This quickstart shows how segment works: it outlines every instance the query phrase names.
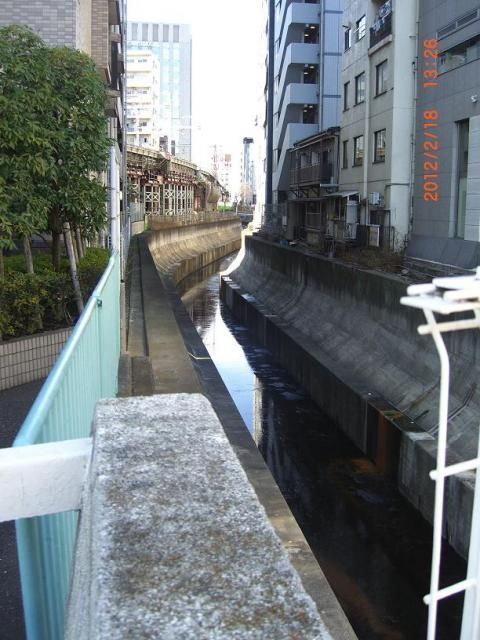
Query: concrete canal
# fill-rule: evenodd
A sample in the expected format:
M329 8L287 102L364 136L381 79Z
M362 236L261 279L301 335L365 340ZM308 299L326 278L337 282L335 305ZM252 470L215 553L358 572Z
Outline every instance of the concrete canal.
M369 459L327 418L265 348L256 345L245 328L235 321L219 300L219 270L226 267L224 260L180 282L179 291L198 332L241 414L360 640L419 640L425 638L427 610L421 599L428 590L431 550L431 527L399 493L393 482L380 473ZM458 637L462 602L457 598L441 605L438 639L449 640ZM443 581L447 585L464 577L465 563L445 544Z

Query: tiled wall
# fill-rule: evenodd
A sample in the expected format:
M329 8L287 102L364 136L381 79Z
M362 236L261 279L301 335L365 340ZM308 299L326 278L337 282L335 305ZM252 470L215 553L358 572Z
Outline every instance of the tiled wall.
M0 4L0 26L8 25L13 23L27 25L31 28L50 46L57 46L62 45L75 46L76 40L75 26L76 8L72 0L35 0L2 0Z
M0 391L22 384L43 378L47 376L72 330L72 328L44 333L26 338L0 343Z

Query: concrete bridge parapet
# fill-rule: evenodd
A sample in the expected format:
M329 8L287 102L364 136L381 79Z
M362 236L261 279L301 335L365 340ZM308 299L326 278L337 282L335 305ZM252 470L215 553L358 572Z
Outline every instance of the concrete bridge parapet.
M84 495L65 638L71 640L146 638L238 639L251 638L303 638L313 640L351 640L355 637L325 580L323 584L323 606L320 614L293 567L229 444L222 427L208 400L200 395L177 394L101 401L95 416L93 456Z

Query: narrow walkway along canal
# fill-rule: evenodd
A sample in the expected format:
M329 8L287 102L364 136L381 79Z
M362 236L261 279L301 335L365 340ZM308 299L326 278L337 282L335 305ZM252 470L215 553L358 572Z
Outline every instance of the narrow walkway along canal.
M242 416L360 640L423 640L426 636L427 610L421 599L428 591L431 551L431 528L374 466L321 411L287 373L275 362L270 353L253 342L246 329L235 321L219 300L219 274L207 276L206 271L198 273L181 283L182 300ZM458 597L440 606L438 640L453 640L459 636L462 600ZM444 582L448 584L465 576L464 562L450 549L446 549L443 564L445 568ZM226 268L224 262L215 269Z

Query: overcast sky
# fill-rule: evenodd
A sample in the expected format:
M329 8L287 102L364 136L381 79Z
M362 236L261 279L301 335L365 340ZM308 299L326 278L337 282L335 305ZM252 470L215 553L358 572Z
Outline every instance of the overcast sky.
M190 24L192 29L192 71L193 161L202 162L202 150L209 144L222 144L226 150L238 155L241 150L243 136L254 137L254 121L258 111L262 80L261 71L266 52L261 44L261 31L264 26L260 0L128 0L128 21L183 23Z

